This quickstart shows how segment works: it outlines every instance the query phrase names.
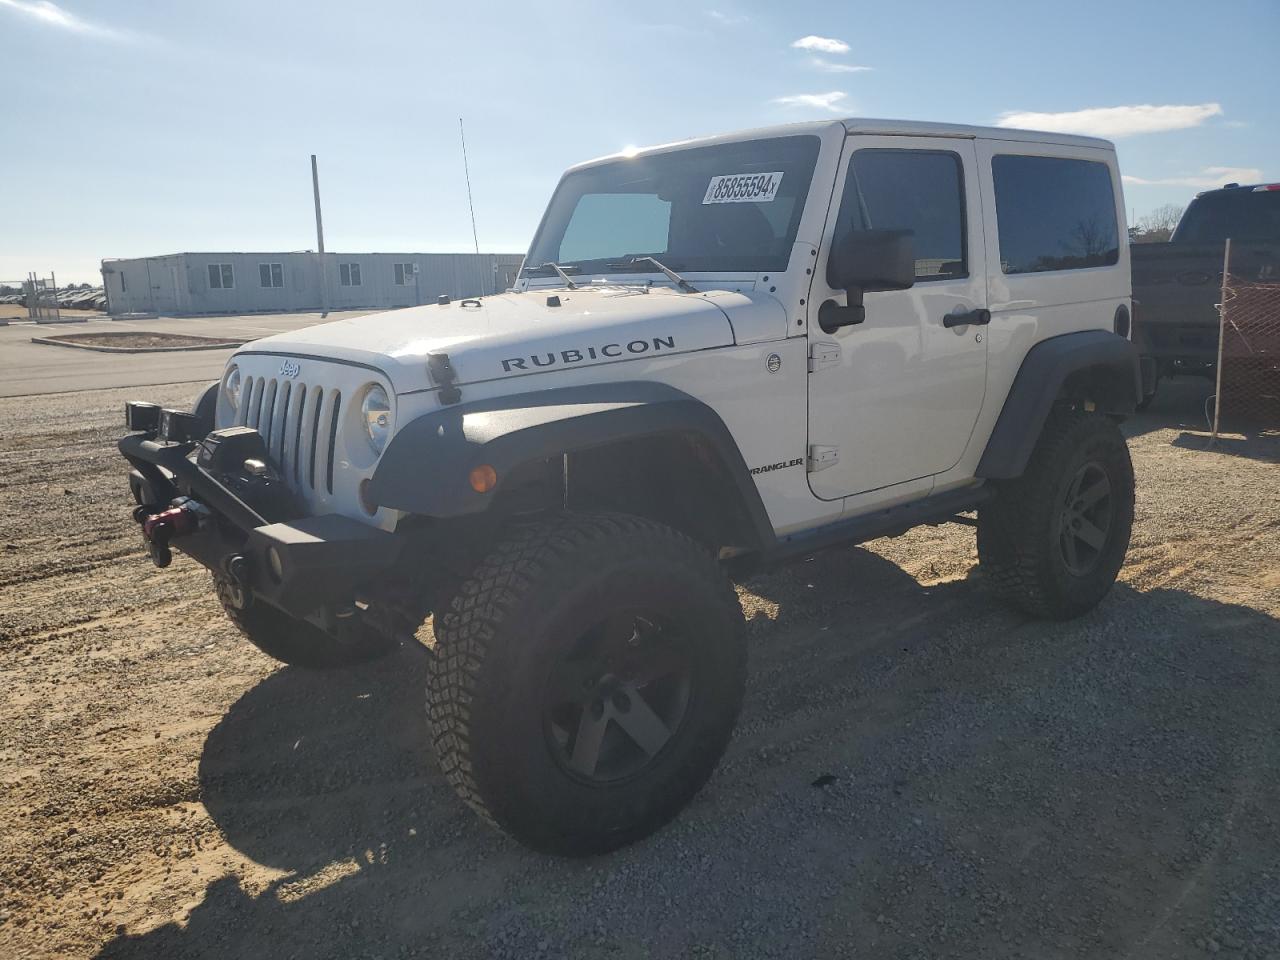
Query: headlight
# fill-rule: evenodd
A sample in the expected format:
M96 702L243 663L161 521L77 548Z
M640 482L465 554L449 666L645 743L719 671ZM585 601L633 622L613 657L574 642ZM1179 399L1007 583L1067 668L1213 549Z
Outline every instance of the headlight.
M389 399L384 388L377 384L372 384L365 392L361 405L362 417L368 439L375 453L380 454L385 446L391 430L391 423Z
M241 376L238 366L232 366L224 379L223 391L226 398L233 411L238 409L240 400L241 384Z

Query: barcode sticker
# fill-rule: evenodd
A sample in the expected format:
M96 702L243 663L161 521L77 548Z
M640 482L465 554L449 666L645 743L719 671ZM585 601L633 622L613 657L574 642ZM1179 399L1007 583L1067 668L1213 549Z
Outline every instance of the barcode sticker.
M767 173L724 175L712 177L703 199L702 204L745 202L773 202L783 177L783 172L769 172Z

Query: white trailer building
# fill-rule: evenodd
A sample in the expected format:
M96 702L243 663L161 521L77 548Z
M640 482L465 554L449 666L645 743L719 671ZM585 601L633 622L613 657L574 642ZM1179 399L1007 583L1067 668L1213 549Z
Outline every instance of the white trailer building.
M171 316L329 310L391 309L433 302L443 294L455 299L503 291L513 283L522 260L522 254L325 253L301 252L275 253L186 253L153 257L103 260L102 271L110 314L145 312Z

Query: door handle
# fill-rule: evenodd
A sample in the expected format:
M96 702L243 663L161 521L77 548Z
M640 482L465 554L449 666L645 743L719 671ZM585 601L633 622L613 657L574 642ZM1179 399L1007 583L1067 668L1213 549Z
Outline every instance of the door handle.
M950 328L966 325L988 325L991 320L991 312L983 307L967 311L948 314L943 317L943 327Z

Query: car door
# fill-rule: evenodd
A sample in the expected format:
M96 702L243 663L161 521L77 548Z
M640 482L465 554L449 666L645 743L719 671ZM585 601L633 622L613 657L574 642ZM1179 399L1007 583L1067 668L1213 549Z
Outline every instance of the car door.
M941 473L955 465L964 453L983 402L986 376L985 252L976 150L971 139L879 136L848 137L810 298L809 477L811 490L822 499L839 498ZM895 229L911 231L916 269L916 284L908 290L865 293L865 320L826 334L817 323L820 304L829 299L845 305L845 291L832 289L826 282L826 256L848 230Z

